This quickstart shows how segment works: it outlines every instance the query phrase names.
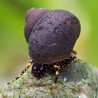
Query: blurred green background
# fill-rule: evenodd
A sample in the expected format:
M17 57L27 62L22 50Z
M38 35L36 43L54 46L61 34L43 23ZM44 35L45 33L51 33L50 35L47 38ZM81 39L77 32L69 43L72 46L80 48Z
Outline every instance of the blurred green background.
M97 29L98 25L98 1L96 0L0 0L0 78L0 82L2 82L1 78L5 76L12 76L17 73L21 71L20 70L23 66L28 60L29 58L28 51L28 47L24 37L24 32L25 18L27 10L33 7L41 8L56 9L64 9L69 11L75 14L79 19L81 23L81 33L80 37L77 42L75 46L75 49L78 53L78 57L83 60L94 66L98 67L98 27Z

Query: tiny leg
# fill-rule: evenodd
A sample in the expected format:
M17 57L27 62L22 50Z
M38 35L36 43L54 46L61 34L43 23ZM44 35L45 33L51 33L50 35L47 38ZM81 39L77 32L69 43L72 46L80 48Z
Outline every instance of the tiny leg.
M55 88L58 78L58 77L60 73L59 74L60 66L58 65L53 65L53 69L55 72L55 76L54 83L52 85L53 88Z
M78 54L77 53L75 50L72 50L71 54L74 55Z
M25 67L21 72L18 77L17 77L13 80L7 83L8 84L9 84L20 78L27 70L31 65L33 63L32 60L28 62Z
M55 79L54 83L56 84L58 79L59 74L59 70L58 69L55 73Z

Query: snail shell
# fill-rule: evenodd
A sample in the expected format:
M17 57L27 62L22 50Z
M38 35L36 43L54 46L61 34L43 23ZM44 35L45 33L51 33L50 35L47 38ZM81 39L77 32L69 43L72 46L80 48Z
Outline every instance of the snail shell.
M35 61L33 62L39 63L48 64L61 61L65 59L65 58L69 56L74 46L76 41L78 38L80 34L80 23L77 17L71 13L67 11L63 10L57 10L39 9L31 9L27 14L26 21L25 30L25 37L28 44L29 49L29 53L30 57Z

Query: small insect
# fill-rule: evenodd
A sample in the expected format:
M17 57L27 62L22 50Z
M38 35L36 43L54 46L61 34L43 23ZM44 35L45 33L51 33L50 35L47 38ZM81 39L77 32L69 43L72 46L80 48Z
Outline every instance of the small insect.
M64 68L70 64L75 61L76 57L76 56L71 55L69 56L64 60L59 62L56 62L52 64L44 64L38 63L34 63L32 66L31 74L36 77L40 78L43 77L47 70L50 70L54 72L55 76L54 83L57 83L57 80L60 73L60 69L63 68Z
M53 71L55 75L54 84L57 83L58 77L60 74L60 69L64 68L73 62L76 58L76 53L73 49L74 46L80 34L80 23L77 17L73 14L67 11L63 10L56 10L40 9L34 8L30 10L29 10L26 17L26 24L24 30L25 39L26 39L28 45L29 51L29 53L31 60L26 66L20 74L15 80L16 80L25 73L25 72L32 64L32 67L31 74L36 77L40 78L44 76L48 69L49 70Z

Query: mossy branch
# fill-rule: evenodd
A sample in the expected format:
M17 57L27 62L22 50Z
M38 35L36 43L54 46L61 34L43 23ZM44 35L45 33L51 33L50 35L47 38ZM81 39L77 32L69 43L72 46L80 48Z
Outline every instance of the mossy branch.
M68 67L63 69L61 69L60 74L56 88L52 88L53 81L54 79L54 75L51 73L46 73L44 77L40 79L39 80L32 76L30 72L28 70L21 78L14 82L9 85L5 85L0 87L0 98L98 98L98 81L97 77L93 72L91 66L81 60L78 59L72 64Z

